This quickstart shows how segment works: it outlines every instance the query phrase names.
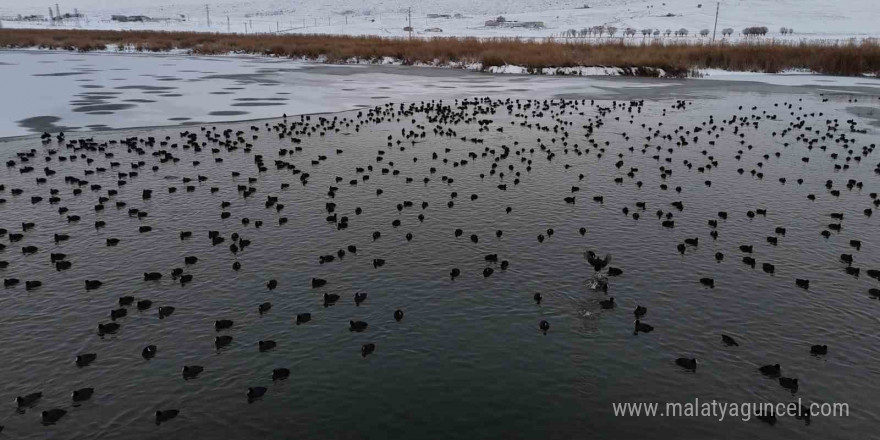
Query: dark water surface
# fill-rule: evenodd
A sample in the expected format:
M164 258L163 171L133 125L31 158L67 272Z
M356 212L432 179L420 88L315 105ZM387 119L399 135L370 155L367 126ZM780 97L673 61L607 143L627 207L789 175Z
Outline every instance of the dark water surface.
M867 133L849 132L846 97L822 103L820 96L730 92L728 99L696 100L679 109L674 100L647 101L640 107L606 101L513 107L470 104L461 110L473 119L456 124L435 120L436 112L399 115L394 104L380 123L351 112L307 120L300 145L268 128L284 121L217 124L215 132L243 130L238 149L231 151L206 137L200 126L70 134L64 143L28 138L0 143L3 159L17 162L0 170L0 227L5 228L2 278L19 278L22 284L0 290L0 403L0 422L9 438L554 438L869 438L877 432L880 346L877 329L880 302L868 293L879 284L866 270L880 268L880 215L870 194L878 191L876 132L869 119L854 118ZM813 418L810 424L782 416L776 424L707 418L614 418L612 402L691 402L694 398L732 402L848 402L849 418ZM587 249L610 255L624 274L610 278L607 294L586 288L593 271L582 256ZM99 336L96 330L124 294L154 301L147 311L129 307L117 334ZM796 394L759 373L758 366L777 363L801 384ZM635 305L647 306L652 332L633 335ZM156 145L138 144L144 154L116 143L94 152L105 141L155 136ZM33 407L17 411L14 397L38 391L44 395ZM53 426L42 426L40 412L55 407L69 412ZM326 202L351 220L346 230L327 220ZM318 257L354 244L359 251L320 265ZM833 211L844 213L841 231L824 238ZM75 151L66 141L92 135L96 147ZM71 390L94 386L91 400L73 404ZM72 268L56 272L49 255L66 253ZM739 245L753 245L756 269L743 264ZM179 417L156 426L154 412L178 408ZM195 132L204 149L184 148L183 130ZM253 243L235 255L230 249L233 232ZM674 364L677 357L698 358L698 370L689 372ZM847 275L841 253L852 254L861 276ZM249 404L245 391L257 385L269 388L264 397ZM73 360L80 353L98 353L96 362L80 369ZM198 379L183 380L183 365L205 366ZM675 228L662 228L656 210L674 213ZM169 275L178 266L194 279L183 286ZM216 350L213 339L219 334L235 337L229 348ZM234 328L217 333L212 326L216 319L234 319ZM506 270L483 259L492 252L511 264ZM89 181L77 196L65 175ZM695 236L700 242L680 255L675 245ZM272 382L273 368L290 368L289 379ZM145 361L140 351L151 343L159 348L155 358ZM350 332L349 319L369 322L365 332ZM339 293L339 303L324 308L322 294ZM828 355L810 355L811 344L828 344ZM98 212L93 208L110 189L119 190ZM603 311L598 301L614 296L618 307ZM159 163L159 150L170 152L180 162ZM276 340L275 350L259 352L259 340ZM213 246L207 231L217 230L227 241ZM296 313L312 313L311 322L295 326ZM160 320L158 306L175 306L173 315ZM275 168L275 159L294 165L301 173ZM285 209L266 208L267 196L275 196ZM162 272L161 281L143 281L143 272ZM738 347L722 345L721 333L736 337ZM362 358L361 345L375 342L376 352ZM85 279L102 280L100 289L86 291ZM312 277L328 279L328 286L312 289ZM356 307L354 292L368 292L367 300ZM810 279L808 291L795 286L795 278ZM258 172L255 156L262 154L267 171ZM40 280L41 286L26 292L25 280ZM149 213L142 219L128 215L131 207ZM265 300L274 305L266 315L256 309ZM714 277L715 288L701 286L701 277ZM25 164L14 154L36 150ZM256 188L245 199L236 185ZM23 255L22 246L38 246L36 254ZM185 267L183 258L192 254L200 261ZM546 335L538 329L541 319L551 324ZM718 220L716 241L707 220ZM398 307L406 313L399 323L392 316ZM64 233L71 239L55 244L53 236ZM193 238L180 240L179 231L193 231ZM858 104L876 109L876 97ZM772 275L761 270L767 262L776 266ZM104 244L111 237L122 240L115 248ZM152 199L142 200L143 189L153 189ZM767 209L766 215L746 216L755 209ZM61 202L48 203L54 187ZM80 157L59 163L58 155ZM23 233L21 222L37 223ZM683 201L682 212L669 203ZM848 244L861 239L860 251Z

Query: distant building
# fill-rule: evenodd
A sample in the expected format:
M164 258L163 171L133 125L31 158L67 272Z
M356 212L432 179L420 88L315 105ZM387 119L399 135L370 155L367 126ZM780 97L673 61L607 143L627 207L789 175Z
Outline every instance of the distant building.
M439 33L444 31L440 28L438 27L435 27L431 28L425 29L425 32L430 32Z
M503 25L506 21L506 18L502 16L499 16L494 19L488 20L485 22L485 26L491 27L495 27Z
M45 16L41 15L33 15L23 16L19 14L15 17L0 17L0 19L11 21L44 21L46 20Z
M453 17L449 14L443 14L429 13L428 15L427 13L427 18L436 19L442 19L440 18L448 19Z
M506 20L502 15L496 18L485 22L485 26L490 27L520 28L535 29L540 29L545 27L544 22L540 21L526 21L522 22L516 21L510 21Z

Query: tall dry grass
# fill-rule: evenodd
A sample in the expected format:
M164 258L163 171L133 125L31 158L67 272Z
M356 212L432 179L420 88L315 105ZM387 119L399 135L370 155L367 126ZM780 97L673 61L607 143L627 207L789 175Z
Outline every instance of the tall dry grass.
M594 43L546 40L454 38L409 39L358 36L243 34L213 34L185 32L0 29L0 48L24 48L33 47L85 51L104 49L111 45L145 51L189 50L196 54L223 54L231 52L317 59L321 58L329 62L343 62L354 59L371 61L391 57L408 64L482 63L484 67L508 64L531 68L587 66L652 67L679 74L693 69L712 68L740 71L776 72L788 69L807 69L824 74L845 75L880 74L880 45L874 40L831 45L818 43L752 42L709 44L647 42L642 44L624 44L620 42Z

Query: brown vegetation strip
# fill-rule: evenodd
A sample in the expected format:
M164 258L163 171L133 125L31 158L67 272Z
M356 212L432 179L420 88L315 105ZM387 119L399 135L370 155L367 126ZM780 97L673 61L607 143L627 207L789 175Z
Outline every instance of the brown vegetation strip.
M667 43L623 44L618 42L590 43L541 40L456 38L406 39L363 36L241 34L219 34L184 32L0 29L0 48L22 48L35 47L84 51L105 49L109 45L134 48L141 51L191 50L194 54L223 54L231 52L317 59L321 56L329 62L345 62L350 59L373 60L389 57L401 60L405 64L482 63L484 67L508 64L536 69L548 67L603 66L630 68L644 67L661 68L674 74L681 74L692 69L713 68L740 71L776 72L788 69L807 69L824 74L845 75L880 74L880 45L875 40L836 45L816 43L748 42L729 44L703 44Z

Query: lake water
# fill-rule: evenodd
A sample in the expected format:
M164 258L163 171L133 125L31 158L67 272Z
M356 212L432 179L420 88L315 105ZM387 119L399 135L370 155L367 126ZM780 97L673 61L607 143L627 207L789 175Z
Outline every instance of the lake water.
M0 170L0 227L5 228L2 277L22 280L0 294L0 336L5 360L0 366L0 424L9 438L468 438L627 438L649 435L665 438L839 438L842 431L870 438L878 422L878 299L869 292L880 286L866 271L880 269L877 193L877 94L750 85L720 83L708 98L689 99L682 107L670 96L654 96L640 105L618 100L467 102L444 99L444 114L418 103L380 107L369 122L366 109L308 118L68 134L64 142L27 137L0 142L0 157L16 164ZM779 418L776 424L705 417L613 417L613 402L690 402L699 401L849 403L849 417ZM586 250L608 255L623 274L609 278L607 294L586 287L594 272L583 257ZM154 301L147 311L130 306L118 332L100 336L96 329L126 295ZM758 371L759 366L776 363L801 385L795 394ZM244 132L233 151L207 137L228 130ZM634 334L634 308L642 304L654 332ZM139 143L142 154L110 140L156 137L155 146ZM350 222L345 230L326 220L328 201ZM56 407L68 411L55 425L43 426L40 413ZM17 408L14 397L40 391L44 396L31 407ZM50 253L65 253L73 267L58 271L50 262ZM358 251L322 264L318 258L351 245ZM187 129L207 145L198 152L184 147ZM94 386L93 398L74 404L70 392ZM180 370L187 364L205 367L196 379L184 380ZM69 149L66 142L89 137L96 143L92 149ZM154 413L177 408L179 416L157 426ZM73 357L86 352L99 355L91 365L78 368ZM269 388L262 398L249 403L245 392L256 385ZM752 245L756 268L743 264L741 245ZM842 253L851 254L860 276L846 274ZM698 359L696 372L675 365L679 356ZM308 131L279 138L277 123ZM170 276L175 267L194 277L185 286ZM662 227L656 210L673 214L674 228ZM233 254L233 232L252 244ZM232 328L217 333L212 325L219 319L235 320ZM365 332L350 332L350 319L368 322ZM291 370L287 380L272 381L273 368ZM694 236L700 241L680 254L675 246ZM234 336L228 348L216 349L214 337ZM812 344L828 344L828 355L810 355ZM340 294L337 304L325 308L323 293ZM159 349L148 361L140 353L150 343ZM260 340L275 340L278 347L261 353ZM487 253L509 262L509 267L484 261ZM163 273L160 281L143 281L145 271ZM173 314L160 320L159 306L174 306ZM213 246L209 231L216 230L226 241ZM738 347L722 344L721 333L735 337ZM33 149L35 154L25 164L15 154ZM311 322L295 325L298 313L311 313ZM101 288L85 290L86 279L103 281ZM69 175L89 182L81 187L64 181ZM364 358L360 347L374 342L376 350ZM326 278L328 285L312 289L311 278ZM160 163L160 149L180 159ZM368 292L367 300L356 306L354 292ZM599 307L610 296L618 304L613 310ZM257 306L268 300L273 308L261 316ZM795 278L809 279L809 290L795 286ZM255 156L263 155L266 171L258 171ZM699 283L704 276L714 278L714 289ZM184 256L198 256L197 264L184 265ZM237 185L255 188L245 199ZM133 207L148 214L141 218L128 214ZM24 255L23 246L37 246L37 253ZM274 195L282 210L264 203ZM53 234L68 234L70 239L56 243ZM43 282L27 292L26 280ZM843 229L820 234L839 222ZM49 204L54 188L61 201Z

